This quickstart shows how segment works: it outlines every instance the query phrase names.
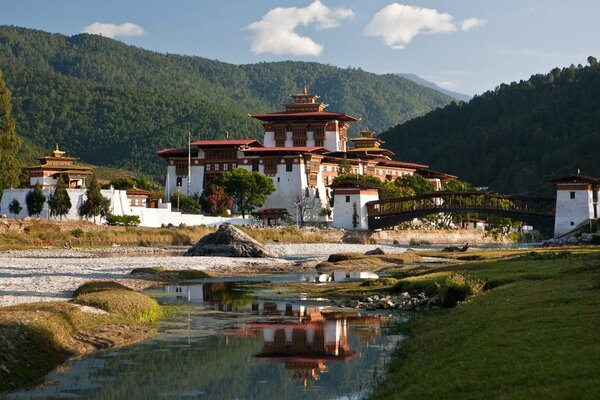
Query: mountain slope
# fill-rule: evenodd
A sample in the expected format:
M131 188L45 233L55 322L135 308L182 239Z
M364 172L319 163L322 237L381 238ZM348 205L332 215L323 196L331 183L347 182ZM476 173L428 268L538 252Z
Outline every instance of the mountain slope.
M401 76L414 82L420 85L427 87L445 94L457 100L462 101L468 102L472 97L468 95L460 93L445 89L434 83L426 80L413 73L398 73L397 75Z
M194 138L208 138L223 137L227 131L232 138L245 137L261 138L261 123L248 117L248 113L276 111L282 109L281 103L289 101L289 93L299 92L305 84L335 111L343 111L363 118L352 129L350 136L357 135L359 130L366 127L380 131L450 103L450 97L394 75L377 75L357 69L343 69L323 64L299 62L263 63L239 66L197 57L161 54L137 48L100 36L83 34L70 37L28 29L0 26L0 66L13 93L13 107L18 133L36 145L48 149L59 143L61 147L86 162L99 165L116 166L138 171L162 180L163 165L154 152L160 148L184 145L187 139L186 131L192 131Z
M554 190L547 180L558 175L575 173L578 167L585 175L600 176L600 116L600 65L590 56L590 65L585 67L556 68L546 75L534 75L529 80L500 85L494 90L475 97L468 103L452 104L395 127L381 134L381 138L387 142L385 146L396 152L397 159L420 161L430 165L435 169L451 172L478 186L490 186L494 190L507 193L540 194L550 195Z

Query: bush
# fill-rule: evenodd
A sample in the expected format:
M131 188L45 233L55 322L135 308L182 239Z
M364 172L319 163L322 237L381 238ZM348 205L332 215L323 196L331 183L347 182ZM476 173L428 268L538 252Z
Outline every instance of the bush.
M442 305L446 307L453 307L459 302L465 300L468 296L475 295L482 293L485 287L485 281L478 279L473 279L459 273L451 273L446 279L444 283L440 284L436 282L436 287L439 289L437 294L441 296Z
M114 226L138 226L141 222L139 216L135 215L121 215L123 216L108 215L106 218L106 224Z
M83 230L81 228L77 228L71 231L71 235L77 238L81 238L85 234Z

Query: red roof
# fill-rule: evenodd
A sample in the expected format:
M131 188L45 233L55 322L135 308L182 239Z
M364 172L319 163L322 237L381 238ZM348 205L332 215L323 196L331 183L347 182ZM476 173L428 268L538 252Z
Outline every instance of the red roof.
M323 147L317 146L306 146L302 147L265 147L245 149L244 152L247 153L276 152L313 152L318 151L327 152L328 150Z
M347 114L334 112L322 111L314 111L310 112L292 112L270 113L250 115L252 117L260 120L267 121L271 119L283 119L306 118L319 118L336 119L344 121L357 121L361 119Z
M244 146L263 147L263 145L258 141L254 139L227 139L225 140L200 140L192 142L190 144L199 147L229 146Z
M157 155L162 157L169 156L187 156L188 154L188 150L187 146L182 148L170 148L157 151ZM197 148L191 148L191 155L195 157L197 156L197 152L198 152Z
M145 190L139 189L127 189L126 192L127 196L148 196L152 193L150 192Z
M372 159L383 165L402 167L419 169L423 169L428 168L428 165L399 161L391 160L384 158L376 157L372 158Z

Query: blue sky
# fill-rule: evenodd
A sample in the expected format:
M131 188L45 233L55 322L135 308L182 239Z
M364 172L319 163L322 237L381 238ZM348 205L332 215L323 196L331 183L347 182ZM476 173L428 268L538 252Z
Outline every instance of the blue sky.
M107 0L99 1L77 0L1 0L0 24L20 26L71 35L85 31L98 32L129 44L159 52L193 55L239 64L283 60L315 61L345 67L350 66L377 73L411 72L449 89L468 94L482 93L501 83L527 79L531 74L548 72L551 68L585 63L589 54L600 58L600 0L563 1L545 0L462 0L440 1L327 0L313 1L229 0L225 1L181 0L164 1L152 0Z

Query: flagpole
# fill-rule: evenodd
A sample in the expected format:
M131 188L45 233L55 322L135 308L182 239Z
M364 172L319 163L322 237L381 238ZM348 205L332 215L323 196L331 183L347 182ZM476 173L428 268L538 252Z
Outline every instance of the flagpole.
M190 195L191 177L191 131L188 131L188 176L187 193L188 197Z

